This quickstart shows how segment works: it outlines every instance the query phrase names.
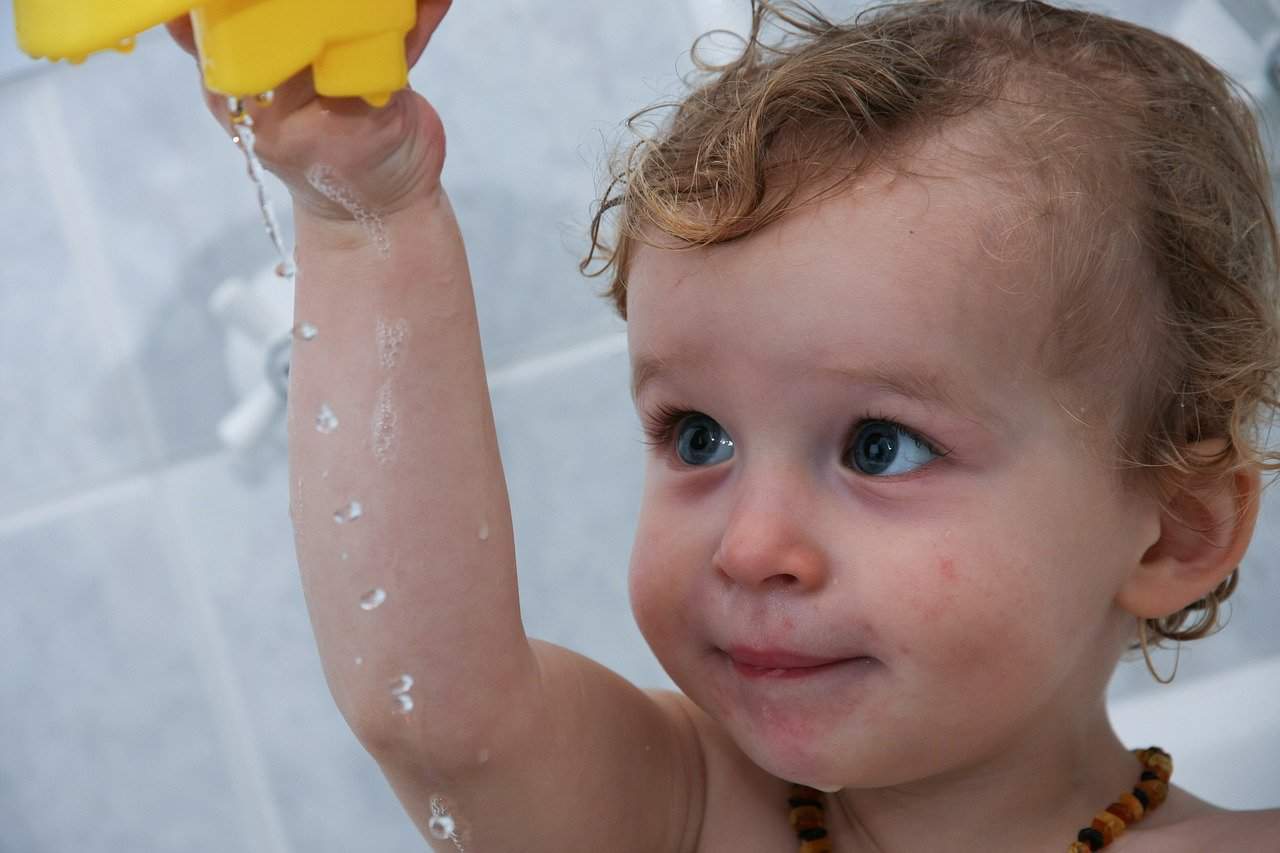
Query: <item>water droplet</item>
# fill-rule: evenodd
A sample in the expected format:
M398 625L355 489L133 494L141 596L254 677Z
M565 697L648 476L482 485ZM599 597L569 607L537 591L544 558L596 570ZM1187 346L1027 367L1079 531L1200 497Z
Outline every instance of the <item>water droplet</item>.
M274 90L268 90L266 91L255 95L255 101L259 104L265 106L269 106L273 103L274 97Z
M329 475L329 473L327 469L322 471L322 479L327 479Z
M385 601L386 597L385 589L380 588L374 588L367 592L360 600L360 606L363 610L368 611L375 609Z
M486 749L480 749L477 755L477 762L482 765L488 762L490 758L490 751Z
M341 524L358 519L362 514L362 507L359 502L353 500L345 507L335 512L334 519L336 523Z
M123 53L129 53L133 51L136 45L136 37L132 36L128 36L120 40L117 44L116 49Z
M447 814L443 813L441 814L435 814L429 819L428 828L432 836L438 839L448 839L454 836L456 827L453 818Z
M390 691L397 704L396 711L401 714L408 714L414 707L413 699L407 694L413 684L413 678L407 674L403 674L392 683Z
M341 558L343 561L347 561L349 559L349 555L346 551L341 553Z
M363 663L363 657L359 656L355 658L355 662L357 666L362 665Z
M482 541L487 541L490 535L490 531L487 522L482 522L478 532L478 538Z
M324 434L330 434L338 428L339 424L338 419L329 404L323 403L315 420L316 430Z
M304 341L309 341L314 339L318 333L317 327L310 323L304 322L295 326L294 333Z
M465 853L458 831L455 819L450 815L443 798L439 796L432 796L430 805L432 813L428 823L428 831L433 838L451 840L458 853Z

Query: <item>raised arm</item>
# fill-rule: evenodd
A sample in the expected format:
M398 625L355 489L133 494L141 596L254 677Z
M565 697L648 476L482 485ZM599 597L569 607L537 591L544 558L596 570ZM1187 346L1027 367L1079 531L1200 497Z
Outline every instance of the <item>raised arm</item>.
M314 327L315 337L295 340L290 381L290 469L297 550L309 610L330 689L354 731L376 754L411 747L445 766L476 755L471 736L484 737L504 722L505 697L531 694L538 674L519 614L510 513L488 394L466 259L447 196L438 189L421 194L377 224L377 241L360 222L335 223L297 211L296 320Z
M446 143L439 117L422 97L406 89L377 111L360 102L318 100L304 76L282 86L268 111L253 107L262 160L288 185L294 202L298 270L289 399L291 511L307 604L330 691L352 730L381 767L410 816L437 850L488 851L602 849L658 853L692 850L700 768L694 725L673 700L652 698L601 666L562 648L527 639L521 622L510 511L487 387L470 277L462 240L440 178ZM444 14L447 2L422 0L419 27L410 40L411 61ZM226 115L222 99L209 96L215 115Z
M561 647L527 639L520 619L510 512L485 378L471 286L461 240L444 191L430 192L383 221L376 240L365 226L335 225L298 210L297 319L315 325L314 339L295 342L290 391L290 451L298 554L307 600L330 689L350 725L383 770L409 814L438 849L548 851L600 849L662 853L690 850L699 765L693 726L674 701L655 701L614 673ZM339 425L332 433L317 429L317 413L331 410ZM359 517L351 519L352 500L360 503Z

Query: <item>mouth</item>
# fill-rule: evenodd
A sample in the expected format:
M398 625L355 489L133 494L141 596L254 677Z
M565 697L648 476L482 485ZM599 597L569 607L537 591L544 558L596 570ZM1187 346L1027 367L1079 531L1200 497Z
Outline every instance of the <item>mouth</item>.
M782 650L759 650L742 647L733 647L725 653L737 674L750 679L799 679L821 675L845 664L861 662L872 662L874 658L858 655L838 658L820 657Z

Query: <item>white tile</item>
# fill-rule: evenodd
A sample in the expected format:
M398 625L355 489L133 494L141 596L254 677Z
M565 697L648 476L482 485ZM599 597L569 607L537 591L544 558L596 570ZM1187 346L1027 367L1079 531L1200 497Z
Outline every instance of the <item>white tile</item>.
M99 55L57 77L56 99L100 234L104 296L117 303L113 332L130 355L148 402L159 452L163 460L179 459L218 449L215 422L234 403L224 367L224 330L206 307L210 293L229 275L249 276L270 263L275 253L262 225L254 189L240 153L203 108L195 64L158 30L141 39L133 55ZM274 179L271 184L277 216L289 224L289 199Z
M617 351L585 364L527 382L504 385L494 392L494 409L513 512L522 610L528 635L564 645L594 659L641 686L673 686L640 636L627 597L627 570L641 494L644 446L628 392L629 367L625 351Z
M79 512L8 534L0 545L2 573L12 590L0 612L0 641L5 648L6 676L0 683L0 824L18 826L23 850L74 850L88 853L249 850L251 838L235 797L236 773L227 763L216 712L190 631L181 593L174 585L173 552L156 520L156 497L145 481L135 481Z
M290 851L420 851L423 842L370 758L356 740L337 709L327 688L303 598L288 515L287 469L283 455L261 459L254 479L245 478L227 453L174 468L165 479L189 526L189 548L207 590L226 644L227 659L258 754L256 758Z
M86 484L106 480L156 461L139 417L135 366L114 344L93 300L94 272L73 261L73 241L78 237L77 224L60 199L51 199L50 160L35 93L53 74L29 79L0 89L0 103L10 120L0 146L0 249L5 259L0 268L0 438L5 471L0 478L0 500L9 510L53 498Z
M1110 716L1118 734L1133 749L1157 744L1170 753L1174 761L1174 783L1196 795L1222 807L1243 810L1280 807L1280 770L1273 759L1280 754L1280 732L1276 728L1276 709L1280 704L1280 654L1189 682L1175 682L1154 692L1113 703Z
M612 308L594 295L607 281L582 278L576 266L588 249L588 225L606 154L628 114L674 91L676 64L691 38L683 0L611 6L607 12L588 0L549 4L524 1L504 4L454 4L410 79L440 112L449 138L444 180L466 239L488 365L502 367L588 339L614 327Z

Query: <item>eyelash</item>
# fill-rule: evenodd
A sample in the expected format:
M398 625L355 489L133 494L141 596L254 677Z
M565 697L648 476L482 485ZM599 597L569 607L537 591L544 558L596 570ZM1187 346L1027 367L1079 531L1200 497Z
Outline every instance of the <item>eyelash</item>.
M668 446L673 438L677 426L687 417L702 413L686 409L659 404L652 412L643 415L645 436L644 443L650 447L659 448ZM950 451L942 448L905 425L887 416L873 412L869 412L855 421L855 427L868 422L886 423L900 430L939 458L949 455Z

